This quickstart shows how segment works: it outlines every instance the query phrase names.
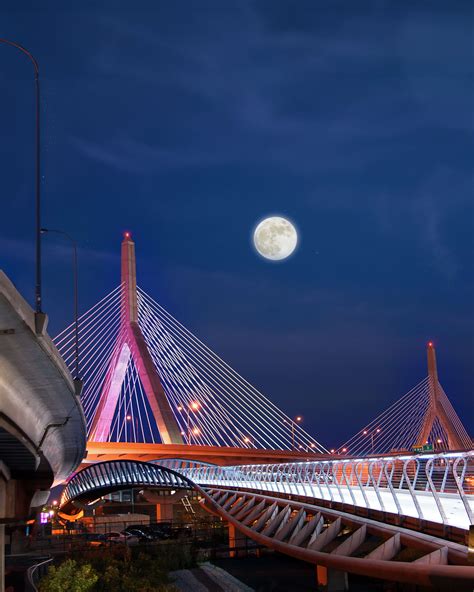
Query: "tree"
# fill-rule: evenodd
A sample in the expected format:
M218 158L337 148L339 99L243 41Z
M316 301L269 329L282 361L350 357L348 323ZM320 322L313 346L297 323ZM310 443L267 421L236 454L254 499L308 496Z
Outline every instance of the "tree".
M47 576L41 580L39 588L40 592L87 592L92 589L98 580L98 574L90 564L79 565L75 560L68 559L57 567L53 566L49 569Z

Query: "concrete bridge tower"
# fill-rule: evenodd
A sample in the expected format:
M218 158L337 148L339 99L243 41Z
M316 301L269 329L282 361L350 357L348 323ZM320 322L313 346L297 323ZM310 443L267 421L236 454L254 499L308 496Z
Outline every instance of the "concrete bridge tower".
M109 366L91 428L90 441L101 442L108 441L114 416L122 387L129 363L134 363L156 423L163 444L183 444L181 433L160 380L158 372L150 354L138 322L135 245L129 232L125 232L121 248L122 309L120 328L118 332L117 343Z
M427 356L429 384L430 400L429 407L425 415L421 430L419 436L418 445L421 446L429 441L429 437L437 418L447 437L447 448L450 450L460 450L466 448L458 434L455 426L444 408L440 395L441 389L438 379L435 346L430 341L427 345Z

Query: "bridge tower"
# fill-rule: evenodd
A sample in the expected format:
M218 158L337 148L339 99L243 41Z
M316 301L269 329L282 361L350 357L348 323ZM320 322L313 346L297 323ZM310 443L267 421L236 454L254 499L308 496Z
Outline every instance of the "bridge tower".
M342 445L338 448L339 453L349 453L353 455L383 454L391 452L418 452L432 448L438 451L472 450L472 440L439 382L437 369L435 349L433 343L429 341L427 348L428 376L367 424Z
M465 447L452 420L446 412L442 403L440 386L438 377L435 348L433 342L428 342L427 347L428 376L429 382L429 407L425 415L419 436L418 445L421 446L428 441L436 418L446 434L448 442L448 450L457 450L464 449Z
M129 363L132 359L135 365L158 429L163 444L183 444L180 429L171 408L162 385L155 365L149 352L143 335L138 322L138 315L136 271L135 244L129 232L125 232L121 247L121 272L122 290L121 297L122 309L116 346L110 362L90 431L90 440L96 442L104 442L108 440L118 401Z

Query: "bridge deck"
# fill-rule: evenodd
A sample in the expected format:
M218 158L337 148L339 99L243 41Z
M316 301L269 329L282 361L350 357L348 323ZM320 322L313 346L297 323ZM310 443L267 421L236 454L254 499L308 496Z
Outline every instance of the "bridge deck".
M396 490L397 499L402 512L399 512L390 490L381 488L379 492L384 506L382 509L374 488L364 488L364 492L367 497L368 505L365 501L361 491L354 488L352 492L355 499L355 504L349 490L346 486L330 486L333 501L365 508L369 507L378 510L384 510L391 513L412 517L419 518L417 510L409 491ZM238 484L240 489L254 490L258 488L262 493L269 492L276 492L311 497L316 501L320 499L331 501L331 496L327 487L322 488L322 497L318 489L317 496L313 495L308 485L285 483L283 488L281 483L258 483L250 481L243 481ZM470 525L462 500L455 494L439 494L449 525L468 530ZM416 496L424 519L431 522L442 523L442 519L434 499L430 493L416 492ZM229 481L222 480L202 481L196 480L200 485L213 486L230 486ZM470 495L467 498L472 510L474 511L474 496Z
M88 441L87 446L87 456L83 462L83 468L91 463L115 460L134 460L145 462L162 459L185 459L216 464L220 466L226 466L240 464L291 462L304 461L314 461L331 458L327 455L310 453L306 451L286 450L276 450L232 447L226 446L215 446L139 443L131 442L127 443L121 442L98 442Z

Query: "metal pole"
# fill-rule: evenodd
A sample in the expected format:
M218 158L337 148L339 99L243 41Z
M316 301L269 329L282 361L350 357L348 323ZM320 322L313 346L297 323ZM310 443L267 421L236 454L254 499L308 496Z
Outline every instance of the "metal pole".
M26 55L32 63L35 71L35 85L36 117L35 130L36 138L35 142L36 162L35 180L36 206L36 270L35 293L35 309L37 313L42 313L42 293L41 270L41 188L40 157L40 92L39 69L38 63L31 53L25 48L17 43L0 37L0 42L16 48Z
M40 228L40 233L55 233L64 236L71 242L73 249L73 277L74 299L74 314L75 336L75 367L74 378L76 381L80 381L79 343L79 327L78 304L78 267L77 242L69 234L63 231L55 229Z
M187 435L188 445L192 444L191 443L190 426L190 410L188 406L187 411Z
M78 304L78 269L77 246L76 241L71 241L73 242L74 272L74 301L75 335L75 379L79 380L80 376L79 359L79 327Z

